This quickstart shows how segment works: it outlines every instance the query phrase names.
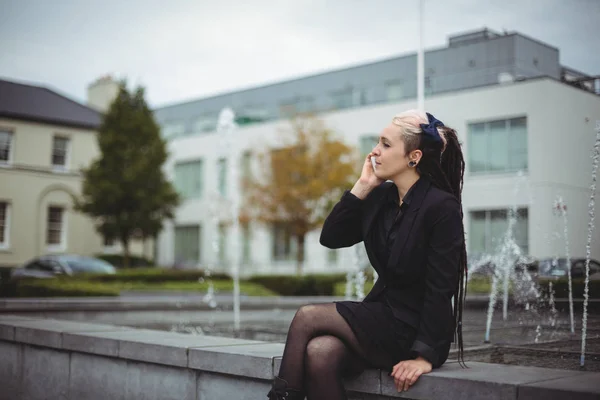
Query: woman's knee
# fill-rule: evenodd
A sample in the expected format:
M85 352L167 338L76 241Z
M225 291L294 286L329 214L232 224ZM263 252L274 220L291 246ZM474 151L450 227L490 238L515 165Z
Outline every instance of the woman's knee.
M320 311L318 305L314 305L310 304L311 305L305 305L300 307L297 311L293 319L292 324L294 325L301 326L305 328L313 325Z
M306 361L307 365L312 372L317 372L325 368L329 369L332 368L339 369L347 355L348 350L343 342L336 337L328 335L323 336L318 336L309 341L306 350Z

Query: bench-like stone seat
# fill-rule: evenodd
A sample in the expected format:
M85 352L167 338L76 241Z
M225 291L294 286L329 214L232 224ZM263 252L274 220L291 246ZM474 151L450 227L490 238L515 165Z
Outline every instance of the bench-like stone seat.
M264 399L273 375L278 370L283 349L283 344L210 336L202 336L115 326L5 315L0 315L0 399L130 399L175 399L179 400ZM386 373L378 370L368 370L355 379L345 382L352 399L382 399L397 398L424 399L545 399L600 399L600 373L469 362L469 369L464 369L454 362L448 362L441 368L420 378L417 384L407 392L397 393L392 380Z

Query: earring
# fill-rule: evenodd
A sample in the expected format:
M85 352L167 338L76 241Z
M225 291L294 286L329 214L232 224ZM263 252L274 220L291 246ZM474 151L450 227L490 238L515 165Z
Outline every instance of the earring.
M408 164L409 167L414 167L418 164L414 161L410 161Z

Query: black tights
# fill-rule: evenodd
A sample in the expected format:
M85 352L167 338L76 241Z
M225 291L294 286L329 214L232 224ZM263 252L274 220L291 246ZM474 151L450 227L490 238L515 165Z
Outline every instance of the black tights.
M358 374L368 366L381 366L390 364L389 356L375 349L367 348L359 343L354 333L346 321L337 311L334 303L302 306L297 312L290 326L279 373L279 377L287 381L290 388L301 390L307 393L308 400L326 399L331 400L343 400L347 399L342 379L345 376Z

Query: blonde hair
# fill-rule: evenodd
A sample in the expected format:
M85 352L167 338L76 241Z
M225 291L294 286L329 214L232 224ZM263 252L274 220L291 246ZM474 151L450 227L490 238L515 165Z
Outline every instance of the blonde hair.
M418 149L420 142L420 136L422 133L422 129L419 124L429 124L428 118L425 112L420 110L412 109L400 113L393 117L392 123L400 128L406 151L407 154L414 150ZM447 143L443 128L437 128L438 132L444 143L444 150Z

